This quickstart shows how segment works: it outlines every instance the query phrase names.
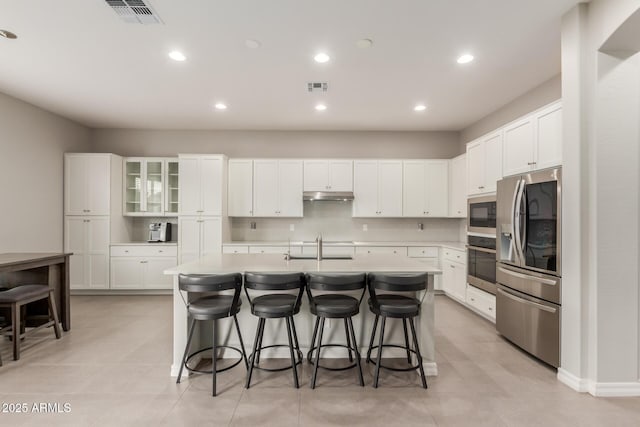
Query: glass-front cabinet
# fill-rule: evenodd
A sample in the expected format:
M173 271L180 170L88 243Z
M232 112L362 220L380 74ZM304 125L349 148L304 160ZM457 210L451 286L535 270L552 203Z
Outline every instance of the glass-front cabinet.
M178 174L177 159L149 158L126 158L124 162L124 216L172 216L177 215L177 206L178 194L177 190Z

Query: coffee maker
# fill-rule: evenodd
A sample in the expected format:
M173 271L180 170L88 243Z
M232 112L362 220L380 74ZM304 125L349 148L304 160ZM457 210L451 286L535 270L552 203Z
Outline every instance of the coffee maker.
M149 223L149 235L148 242L166 242L171 240L171 223L167 222L159 222L155 223Z

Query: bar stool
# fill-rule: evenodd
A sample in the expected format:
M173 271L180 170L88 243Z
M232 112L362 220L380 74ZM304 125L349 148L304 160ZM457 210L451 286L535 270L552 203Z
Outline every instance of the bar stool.
M251 306L252 314L259 318L253 349L250 360L246 384L246 388L250 388L252 373L254 368L270 371L281 371L292 368L295 388L299 388L297 365L302 364L302 354L300 350L293 316L299 313L301 301L305 286L305 278L303 273L270 273L246 272L244 278L245 291ZM288 345L290 351L291 365L281 368L262 368L255 365L259 364L261 350L268 348L288 346L283 344L276 344L264 346L262 344L266 319L276 319L285 317L287 329ZM270 293L251 298L247 290L265 291ZM281 292L289 292L298 290L297 295ZM298 360L294 357L294 349L297 354ZM277 294L272 291L279 291Z
M312 344L307 356L309 361L314 367L310 388L315 389L318 367L330 370L344 370L356 367L360 386L364 386L363 376L360 361L361 357L359 351L351 318L359 313L359 309L366 287L366 275L362 273L310 273L306 275L307 281L307 293L309 300L311 313L317 316L312 337ZM351 365L339 368L332 368L320 366L320 352L323 347L346 347ZM322 344L323 333L326 318L343 319L346 336L346 345L340 344ZM355 291L363 290L359 300L352 296L336 294L335 292ZM312 291L331 292L320 295L313 295ZM312 362L312 353L317 349L314 362ZM319 327L320 334L316 343L316 338ZM355 364L353 363L352 350L355 355Z
M248 368L248 362L236 314L240 311L241 305L240 296L242 285L242 275L238 273L216 275L184 274L179 274L179 289L188 293L207 294L187 303L188 314L191 318L187 342L176 383L180 383L183 367L192 372L212 374L212 395L217 396L216 379L217 373L226 371L236 366L243 360ZM226 345L217 345L216 340L216 324L218 319L226 318L233 316L236 329L239 338L241 349ZM197 321L212 321L212 347L208 347L189 354L192 339L195 327ZM240 358L234 364L222 369L216 369L216 353L219 348L227 348L240 354ZM194 368L188 366L189 361L197 355L208 350L212 350L212 371L205 371ZM211 293L234 289L234 295L211 295Z
M20 360L20 343L22 338L42 328L53 326L56 339L61 339L61 334L54 294L54 289L46 285L28 284L14 287L0 292L0 308L9 308L11 313L11 319L8 325L0 329L0 336L10 330L13 344L13 356L14 360ZM49 312L48 321L25 333L21 333L23 319L21 319L21 308L27 304L43 299L47 299L49 307ZM0 367L3 361L0 357Z
M367 363L375 363L375 370L373 387L377 389L380 368L398 371L409 371L419 369L423 387L427 389L427 384L413 319L419 315L422 301L412 297L396 294L377 294L376 290L399 293L425 291L422 297L426 294L428 277L426 273L370 273L368 277L368 285L370 296L369 301L369 309L376 315L367 354ZM386 347L402 348L406 350L408 363L411 363L411 354L415 354L417 358L417 365L406 368L392 368L381 364L382 349ZM405 339L405 345L384 344L383 340L386 320L388 317L402 319ZM373 345L378 322L380 316L382 319L378 345ZM414 349L410 348L406 322L410 325L414 345ZM371 360L371 350L378 348L376 362Z

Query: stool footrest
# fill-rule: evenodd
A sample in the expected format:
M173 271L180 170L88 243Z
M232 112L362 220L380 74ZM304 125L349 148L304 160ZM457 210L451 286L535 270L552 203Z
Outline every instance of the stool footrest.
M184 366L189 372L193 372L205 374L211 374L214 372L211 370L207 370L207 371L189 367L188 364L191 359L197 355L206 351L212 350L212 347L208 347L197 351L189 355L186 360ZM216 372L217 373L223 372L233 368L243 361L243 354L241 350L235 347L223 345L217 345L215 349L220 349L224 348L235 351L240 355L239 359L237 360L231 365L221 369L217 369Z
M272 368L260 367L258 362L254 363L254 368L270 372L278 372L287 370L292 368L291 364L281 368ZM257 349L252 352L251 356L252 358L257 350L261 351L268 348L285 347L289 348L289 346L285 344L275 344L261 347ZM298 349L294 349L298 355L295 365L302 365L303 356L302 352Z
M320 348L329 347L340 347L348 349L355 353L356 357L361 358L361 356L357 349L353 347L348 346L344 344L322 344ZM331 371L342 371L350 369L357 367L357 363L355 362L347 366L335 368L318 365L319 368ZM313 366L315 366L315 362L313 360L312 353L317 349L317 345L311 348L307 354L307 359L309 363Z
M386 366L381 363L379 367L389 370L399 372L406 372L415 370L419 369L420 365L411 366L404 368L397 368ZM416 356L418 355L416 351L412 349L407 349L405 346L392 344L385 344L381 347L387 347L398 348L403 350L408 351ZM367 357L366 362L376 365L376 362L372 358L370 354L372 350L380 347L377 345L370 348L369 353Z

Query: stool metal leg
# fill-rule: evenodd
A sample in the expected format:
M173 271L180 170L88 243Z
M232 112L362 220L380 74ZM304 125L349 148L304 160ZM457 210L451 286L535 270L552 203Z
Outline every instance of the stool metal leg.
M344 318L344 326L345 330L348 353L349 361L353 363L353 358L352 356L350 339L349 328L347 318Z
M250 360L249 369L247 375L247 379L246 383L245 388L250 388L251 379L253 370L254 369L255 359L259 343L261 340L261 334L263 330L263 327L265 319L260 317L258 324L254 341L254 345Z
M212 326L212 396L216 396L216 383L217 373L216 371L217 359L216 332L216 322L214 319Z
M287 333L289 345L291 360L294 379L294 384L295 388L299 388L299 384L297 371L296 360L294 354L294 348L292 336L292 328L290 318L286 316L287 329Z
M296 352L300 352L300 349L298 340L297 333L293 316L290 317L290 318L292 333L295 346L293 347L298 351Z
M361 358L356 340L355 334L351 316L347 319L348 323L348 328L351 335L351 341L353 344L355 355L358 373L358 377L360 385L364 386L363 376L361 364Z
M370 362L371 360L370 356L374 342L374 340L376 332L379 319L379 315L376 315L371 335L369 347L367 351L367 359L366 357L367 362Z
M245 364L245 368L248 369L248 362L244 345L238 321L236 315L234 315L234 321L239 339L241 347L243 359Z
M378 349L377 360L375 368L374 380L373 387L377 389L378 385L379 375L381 363L381 358L383 346L383 341L385 326L386 317L382 315L382 319L379 340L379 344Z
M181 376L185 365L193 335L195 327L196 321L195 317L191 322L188 335L188 339L186 345L184 353L180 367L176 383L179 384L181 380Z
M317 351L315 356L315 360L314 369L311 382L310 389L315 389L317 375L319 364L323 333L324 329L325 318L322 316L320 324L319 336L317 346Z
M408 319L404 318L402 320L404 333L405 343L406 348L407 360L410 364L411 362L411 354L410 350L407 325L407 320Z
M255 364L258 365L260 364L260 360L262 345L264 326L265 328L266 319L261 319L263 320L261 326L260 325L261 330L259 334L260 339L258 343L257 347L254 347L254 353L256 356L256 360Z
M320 321L320 317L316 315L316 320L314 326L311 343L310 349L307 356L310 361L313 356L313 348L315 345L319 325Z
M414 319L410 317L409 321L413 338L416 353L418 361L418 364L422 382L423 388L428 388L424 371L423 366L423 362L420 351L416 333L414 323Z

